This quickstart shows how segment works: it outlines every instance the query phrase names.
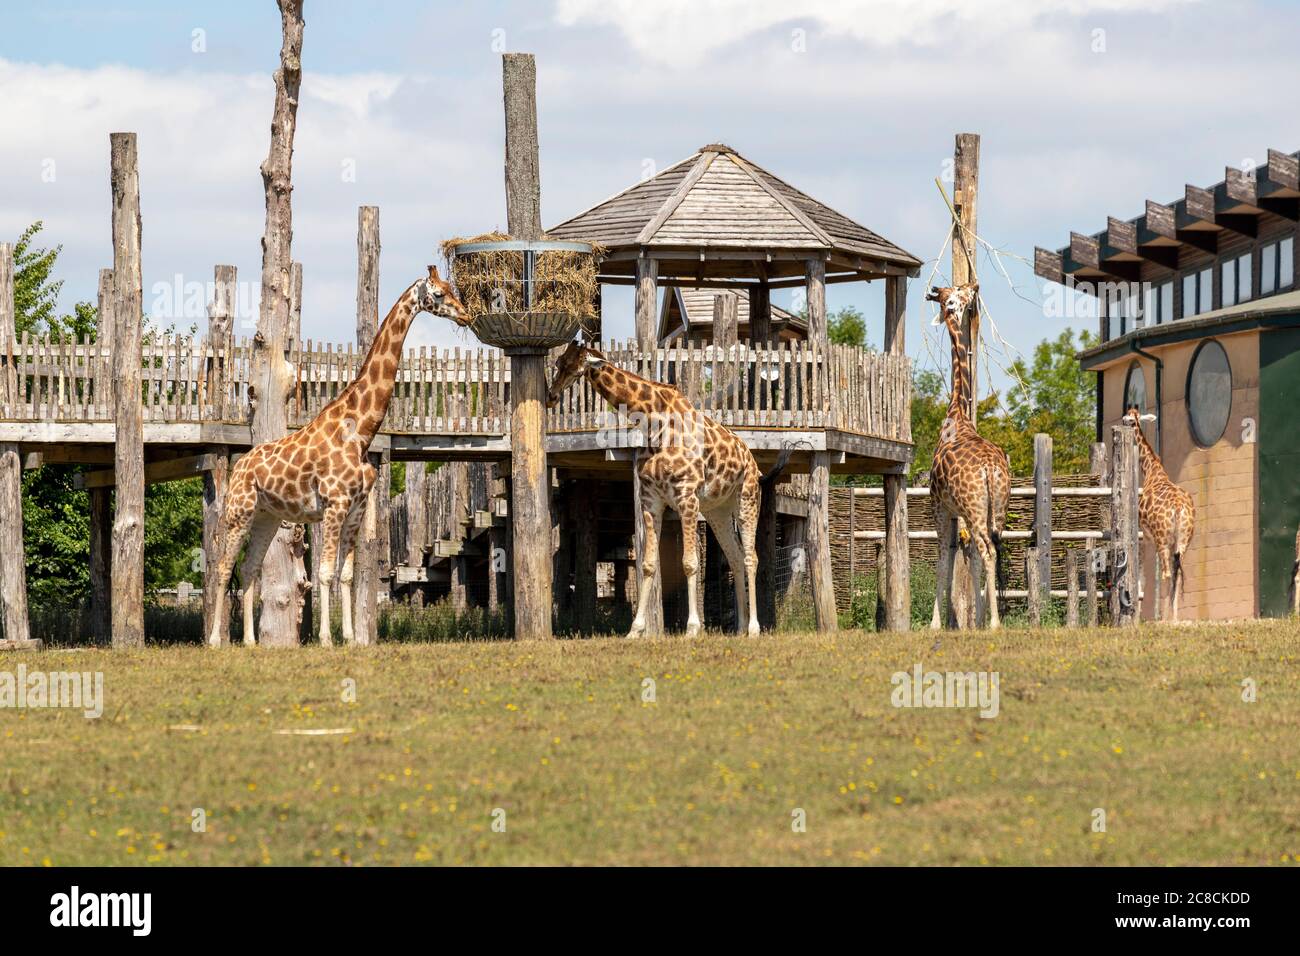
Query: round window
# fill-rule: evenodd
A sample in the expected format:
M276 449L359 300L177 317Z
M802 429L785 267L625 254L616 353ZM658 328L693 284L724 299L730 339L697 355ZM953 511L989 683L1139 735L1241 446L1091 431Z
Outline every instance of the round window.
M1124 395L1124 412L1135 405L1140 413L1145 413L1147 409L1147 398L1145 376L1139 363L1134 362L1129 369L1126 381Z
M1188 376L1186 400L1192 434L1197 443L1206 448L1214 444L1224 435L1231 408L1231 370L1226 352L1216 340L1203 341L1193 358Z

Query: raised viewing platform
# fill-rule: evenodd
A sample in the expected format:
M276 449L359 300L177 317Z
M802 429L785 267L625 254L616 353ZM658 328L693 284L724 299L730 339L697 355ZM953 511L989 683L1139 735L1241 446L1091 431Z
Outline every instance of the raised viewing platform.
M674 383L706 414L740 434L762 462L771 460L783 445L796 442L799 452L835 451L837 471L897 471L911 459L909 359L842 345L821 349L805 342L784 342L768 347L687 344L646 352L613 341L603 351L616 365L656 380ZM510 359L496 348L410 348L398 371L390 408L373 450L388 449L395 460L506 459L510 454ZM111 352L107 346L25 335L0 354L0 441L32 445L110 445L114 440ZM217 345L188 335L157 336L142 348L144 440L147 446L229 445L236 449L250 445L248 380L253 346L247 337ZM610 408L583 377L573 384L547 416L547 451L554 464L590 467L627 460L644 439L626 414ZM291 427L305 425L354 379L362 359L353 345L316 344L308 339L286 353L298 376L289 411Z

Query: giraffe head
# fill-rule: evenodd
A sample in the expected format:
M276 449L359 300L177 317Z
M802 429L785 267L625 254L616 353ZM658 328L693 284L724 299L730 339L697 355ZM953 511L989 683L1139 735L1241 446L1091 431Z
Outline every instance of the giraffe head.
M548 392L547 406L553 407L570 384L589 368L605 364L606 360L598 351L584 346L575 338L566 348L556 361L554 376Z
M926 300L940 303L940 314L935 319L933 324L941 324L959 327L962 319L978 295L978 283L951 287L931 288L926 295Z
M1131 405L1125 413L1124 419L1127 424L1132 425L1140 434L1143 423L1155 422L1157 418L1155 414L1149 413L1140 413L1137 405Z
M468 311L455 294L450 284L441 279L437 267L429 264L427 277L417 281L414 286L418 308L437 317L450 319L462 326L468 326L470 322Z

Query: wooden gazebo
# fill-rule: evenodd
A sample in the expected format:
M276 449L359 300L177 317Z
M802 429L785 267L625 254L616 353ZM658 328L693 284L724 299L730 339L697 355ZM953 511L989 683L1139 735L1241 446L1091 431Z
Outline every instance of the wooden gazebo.
M829 354L825 284L885 279L884 350L888 358L903 359L906 279L918 274L921 260L862 225L814 199L722 144L715 143L603 202L547 230L551 238L595 241L608 249L599 274L602 284L635 285L635 321L637 350L653 355L658 346L658 287L740 291L747 304L749 347L773 344L771 289L806 287L808 344L823 354ZM887 485L902 489L912 452L911 442L884 442L827 428L821 445L805 457L810 473L806 546L818 627L833 628L836 617L832 583L827 507L830 470L885 473ZM767 512L759 529L760 566L775 550L774 515ZM887 589L898 598L907 590L906 559L889 562ZM838 421L839 406L852 400L833 382L827 393L828 421ZM891 526L905 528L906 494L889 494ZM782 444L778 435L754 448L761 461L772 459ZM888 600L891 626L906 626L902 601Z

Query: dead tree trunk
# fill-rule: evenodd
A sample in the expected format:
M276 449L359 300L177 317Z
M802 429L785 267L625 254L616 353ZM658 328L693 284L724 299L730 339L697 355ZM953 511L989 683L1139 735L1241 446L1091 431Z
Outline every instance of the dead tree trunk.
M254 444L276 440L288 433L287 405L295 376L285 356L289 326L292 273L291 243L292 235L291 191L292 157L301 74L301 53L303 37L302 0L279 0L282 28L280 66L273 76L276 88L269 153L261 168L265 194L266 214L263 248L260 310L250 373L250 397L253 401L252 436ZM297 646L301 596L298 589L299 569L293 550L293 531L282 526L267 552L260 576L261 615L258 630L261 643L267 646Z
M831 557L829 518L829 470L832 456L828 452L814 451L812 456L809 480L806 531L806 552L817 630L834 631L838 626ZM808 331L809 338L829 375L830 354L825 295L825 260L821 258L808 259L806 267Z
M144 596L144 492L141 347L142 317L141 225L136 140L135 133L115 133L110 135L111 147L114 331L115 487L116 504L112 538L112 642L114 647L138 647L144 644L143 600Z
M979 136L975 134L957 134L955 142L953 200L958 219L952 242L952 279L954 286L977 282L975 236L977 225L977 199L979 175ZM951 599L953 614L960 628L973 627L983 622L976 621L976 602L972 584L972 571L979 571L980 559L973 548L968 549L959 545L954 549ZM969 358L968 380L970 384L969 418L975 423L978 402L978 303L973 303L962 320L962 336Z
M90 626L92 642L98 646L107 646L111 641L111 572L112 488L103 487L89 489L90 509L89 562L90 590ZM97 353L107 358L97 362L96 405L106 404L100 388L110 390L113 379L112 360L113 312L113 273L109 268L99 272L96 343Z
M366 512L356 543L354 554L353 603L356 641L363 646L377 643L380 547L378 499L387 483L383 480L386 469L378 454L370 454L370 462L380 471L366 504ZM363 206L359 208L357 241L358 263L356 308L358 349L363 356L367 353L377 333L380 241L378 207ZM385 508L383 518L388 516Z

